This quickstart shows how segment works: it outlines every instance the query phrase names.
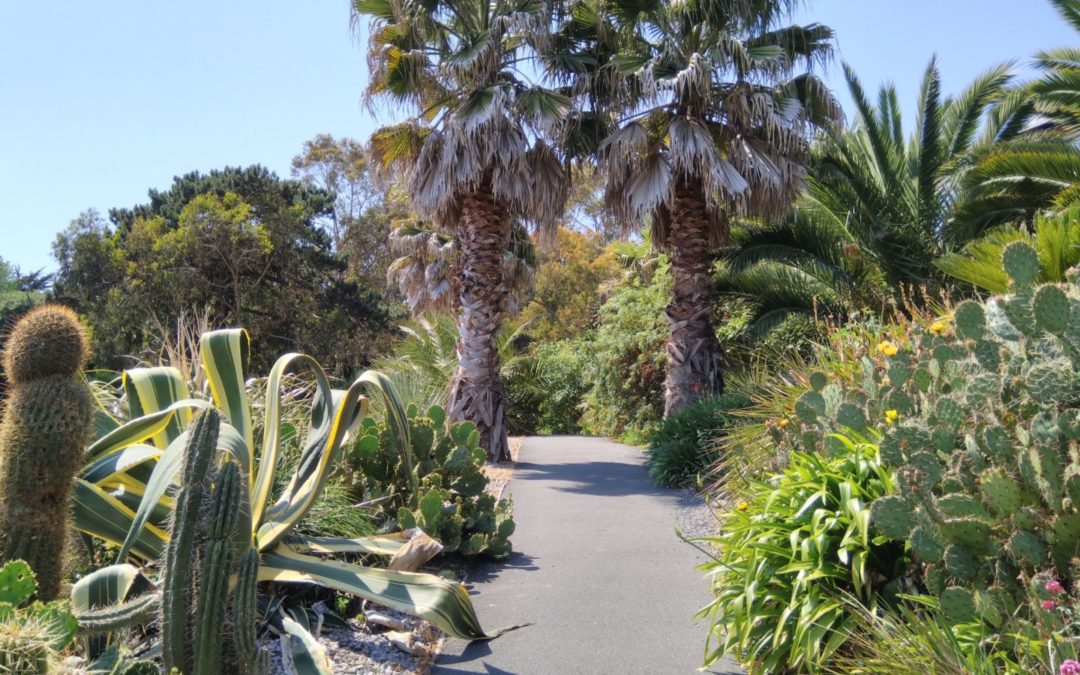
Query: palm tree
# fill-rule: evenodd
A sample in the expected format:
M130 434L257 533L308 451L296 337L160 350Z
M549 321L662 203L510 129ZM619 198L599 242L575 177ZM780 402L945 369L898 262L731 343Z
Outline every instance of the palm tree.
M415 118L375 132L371 146L382 165L403 167L414 209L444 230L453 233L461 271L457 292L459 338L457 348L459 365L451 386L449 405L451 417L473 421L480 430L482 444L493 460L507 459L506 398L500 379L496 338L507 314L509 293L502 257L510 239L512 218L518 217L541 228L553 228L564 207L568 186L567 173L552 147L543 140L570 108L568 97L532 83L528 65L550 26L549 5L539 0L353 0L354 16L370 17L368 101L379 99L415 110Z
M454 232L444 232L414 220L396 224L389 236L389 249L398 256L391 262L387 272L388 285L399 289L412 315L417 318L427 314L450 312L456 316L459 312L460 291L459 282L463 275L458 243ZM512 223L510 240L502 255L503 277L509 290L507 300L507 315L515 315L528 299L534 288L535 248L524 226L517 219Z
M852 311L898 306L914 286L936 287L944 280L934 261L961 243L958 210L976 201L964 191L968 175L979 160L1023 133L1034 114L1033 105L1014 89L1010 63L986 70L956 97L942 96L938 65L933 59L926 70L918 103L919 116L909 136L905 131L896 90L890 83L879 88L874 105L854 72L845 66L845 78L856 109L852 127L821 137L813 150L807 191L783 219L741 221L733 232L734 245L725 258L718 279L718 293L744 298L753 304L752 333L759 336L793 314L814 314L846 319Z
M1031 229L1039 212L1051 209L1061 209L1080 200L1080 155L1075 144L1080 136L1080 49L1071 47L1042 51L1036 54L1033 65L1041 74L1036 80L1015 90L1012 96L1034 113L1028 125L1007 142L987 149L964 178L964 200L955 210L955 218L947 227L945 236L955 242L962 242L981 236L999 225L1019 223ZM1080 31L1080 0L1051 0L1062 16L1075 30Z
M1005 247L1012 242L1021 241L1030 245L1038 254L1040 266L1038 278L1040 282L1064 282L1068 270L1080 264L1080 204L1075 204L1056 213L1038 215L1030 229L1007 226L993 230L981 238L971 242L960 251L945 255L936 261L937 266L949 276L971 284L974 288L992 293L1006 293L1009 286L1009 278L1004 269L1002 258Z
M828 89L812 74L794 74L799 67L823 62L831 52L832 30L820 25L781 27L780 22L794 3L783 0L686 0L677 4L660 0L613 0L601 3L582 0L572 7L560 38L595 44L593 58L549 59L549 69L563 68L580 97L601 109L612 104L618 116L598 149L601 167L605 170L607 203L626 230L635 231L648 221L654 243L669 254L674 285L666 312L671 328L665 388L665 415L723 391L722 352L710 318L712 251L727 241L729 221L737 214L780 216L804 186L809 128L834 124L840 113Z

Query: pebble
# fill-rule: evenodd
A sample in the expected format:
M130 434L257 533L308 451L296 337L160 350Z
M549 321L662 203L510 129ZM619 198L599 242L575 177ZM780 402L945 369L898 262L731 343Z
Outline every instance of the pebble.
M425 653L418 655L409 654L394 646L386 632L371 629L362 623L349 620L351 630L335 629L326 629L317 637L333 664L335 675L377 675L406 674L427 675L431 670L431 663L441 640L441 634L428 623L386 608L380 608L380 612L403 622L406 630L414 636L414 643L423 646ZM265 644L271 654L271 675L288 675L282 665L280 639L269 639Z

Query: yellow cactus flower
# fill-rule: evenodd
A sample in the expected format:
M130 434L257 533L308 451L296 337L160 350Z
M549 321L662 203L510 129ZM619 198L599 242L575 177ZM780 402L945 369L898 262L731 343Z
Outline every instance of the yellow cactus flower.
M930 326L929 331L932 335L939 336L943 334L947 331L948 327L947 323L943 321L936 321Z
M785 418L783 418L778 420L777 424L779 428L784 428L788 426L789 422L789 420Z
M748 504L746 501L742 501L737 504L736 509L739 511L743 511L747 510L748 506Z
M899 418L899 414L897 410L893 409L885 410L885 419L888 424L895 424Z
M881 342L877 346L877 350L887 356L893 356L898 353L899 349L897 345L890 341L886 340Z

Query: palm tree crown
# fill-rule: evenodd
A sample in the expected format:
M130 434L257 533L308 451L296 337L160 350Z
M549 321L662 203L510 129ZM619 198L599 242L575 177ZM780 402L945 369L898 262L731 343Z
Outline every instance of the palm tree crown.
M457 283L459 368L450 388L450 416L475 422L481 432L481 442L493 460L509 457L505 418L506 396L499 375L497 335L511 307L503 256L510 242L511 219L516 218L552 230L564 207L568 186L567 171L546 138L570 109L568 97L532 83L527 66L546 39L550 20L549 4L541 0L355 0L354 11L370 18L368 100L383 99L413 107L416 118L375 132L371 147L383 165L404 168L413 207L439 227L452 232L460 274Z
M606 196L610 207L626 229L635 230L648 221L655 245L670 252L673 278L672 297L666 312L671 325L665 407L668 414L697 399L723 391L720 348L709 318L711 251L727 240L729 220L736 214L779 215L803 188L811 127L832 125L839 115L839 108L825 86L814 75L795 71L825 61L831 50L832 31L825 26L780 26L794 2L772 0L688 0L681 2L612 0L608 2L581 1L573 5L560 37L593 45L593 59L547 60L551 69L563 68L579 97L599 108L615 110L607 124L596 152L607 177Z

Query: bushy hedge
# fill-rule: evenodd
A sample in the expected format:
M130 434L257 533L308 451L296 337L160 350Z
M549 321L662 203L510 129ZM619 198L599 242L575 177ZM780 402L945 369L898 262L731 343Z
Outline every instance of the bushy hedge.
M749 404L749 399L740 394L729 394L699 401L670 416L658 425L650 438L646 453L646 462L651 476L660 484L675 487L692 484L713 465L718 456L717 444L721 436L734 423L730 413Z

